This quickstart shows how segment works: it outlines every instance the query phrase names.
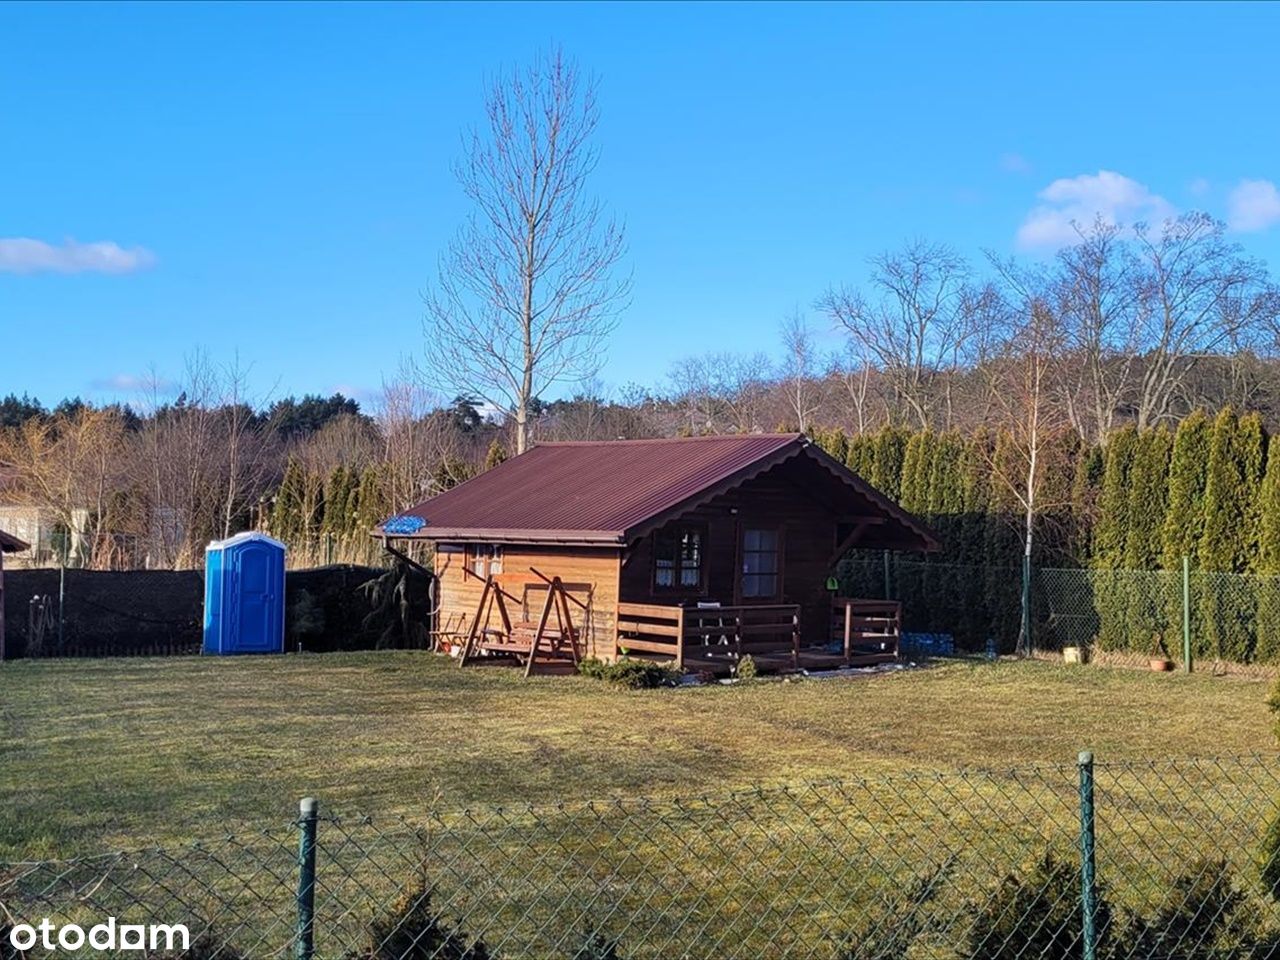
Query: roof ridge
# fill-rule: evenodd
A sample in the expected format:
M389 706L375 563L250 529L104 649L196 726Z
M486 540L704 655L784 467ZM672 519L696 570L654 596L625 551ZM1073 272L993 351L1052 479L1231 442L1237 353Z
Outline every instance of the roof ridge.
M732 433L679 437L632 438L607 440L535 441L533 447L599 446L628 444L626 445L664 444L694 442L747 440L778 439L795 440L806 436L801 433Z

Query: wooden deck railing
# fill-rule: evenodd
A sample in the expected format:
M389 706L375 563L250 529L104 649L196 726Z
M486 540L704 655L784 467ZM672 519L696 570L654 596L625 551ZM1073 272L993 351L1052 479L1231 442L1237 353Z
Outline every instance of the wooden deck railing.
M896 601L871 600L835 597L832 602L832 643L842 648L845 662L868 664L896 660L898 656L901 630L901 603Z
M748 654L756 658L784 655L797 665L800 647L799 604L750 605L698 608L623 602L618 604L618 633L616 655L623 653L656 654L670 656L678 667L692 667L729 662Z

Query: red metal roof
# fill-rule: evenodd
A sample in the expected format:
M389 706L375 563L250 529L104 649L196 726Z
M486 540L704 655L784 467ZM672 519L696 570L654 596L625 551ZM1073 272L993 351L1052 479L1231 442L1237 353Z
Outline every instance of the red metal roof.
M437 540L453 539L593 543L623 543L634 529L669 513L689 501L730 487L775 464L805 452L820 454L802 434L768 434L623 441L544 443L405 512L426 522L412 537ZM910 517L842 466L822 455L823 462L891 514L932 542L932 537Z

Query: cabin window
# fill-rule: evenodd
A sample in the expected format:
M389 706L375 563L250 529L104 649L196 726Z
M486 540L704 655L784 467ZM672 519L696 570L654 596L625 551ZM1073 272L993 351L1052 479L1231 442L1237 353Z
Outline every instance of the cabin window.
M695 526L677 526L655 534L655 555L654 584L656 589L665 590L699 591L703 584L704 549L705 533L703 528Z
M780 592L780 535L777 529L745 528L742 537L742 571L741 594L744 599L766 599L778 597Z
M490 544L469 544L466 548L466 560L467 566L471 572L481 579L487 579L490 575L502 574L502 549L500 545Z

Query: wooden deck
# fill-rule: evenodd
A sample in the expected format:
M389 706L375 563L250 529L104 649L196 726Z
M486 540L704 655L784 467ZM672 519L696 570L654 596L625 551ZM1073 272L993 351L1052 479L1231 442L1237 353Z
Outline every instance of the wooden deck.
M688 607L623 602L618 605L618 630L615 656L638 656L668 661L687 671L731 674L742 657L749 655L760 670L767 672L827 669L851 666L868 666L897 660L902 607L897 602L833 598L829 643L817 646L802 644L799 605L789 604L707 607Z

